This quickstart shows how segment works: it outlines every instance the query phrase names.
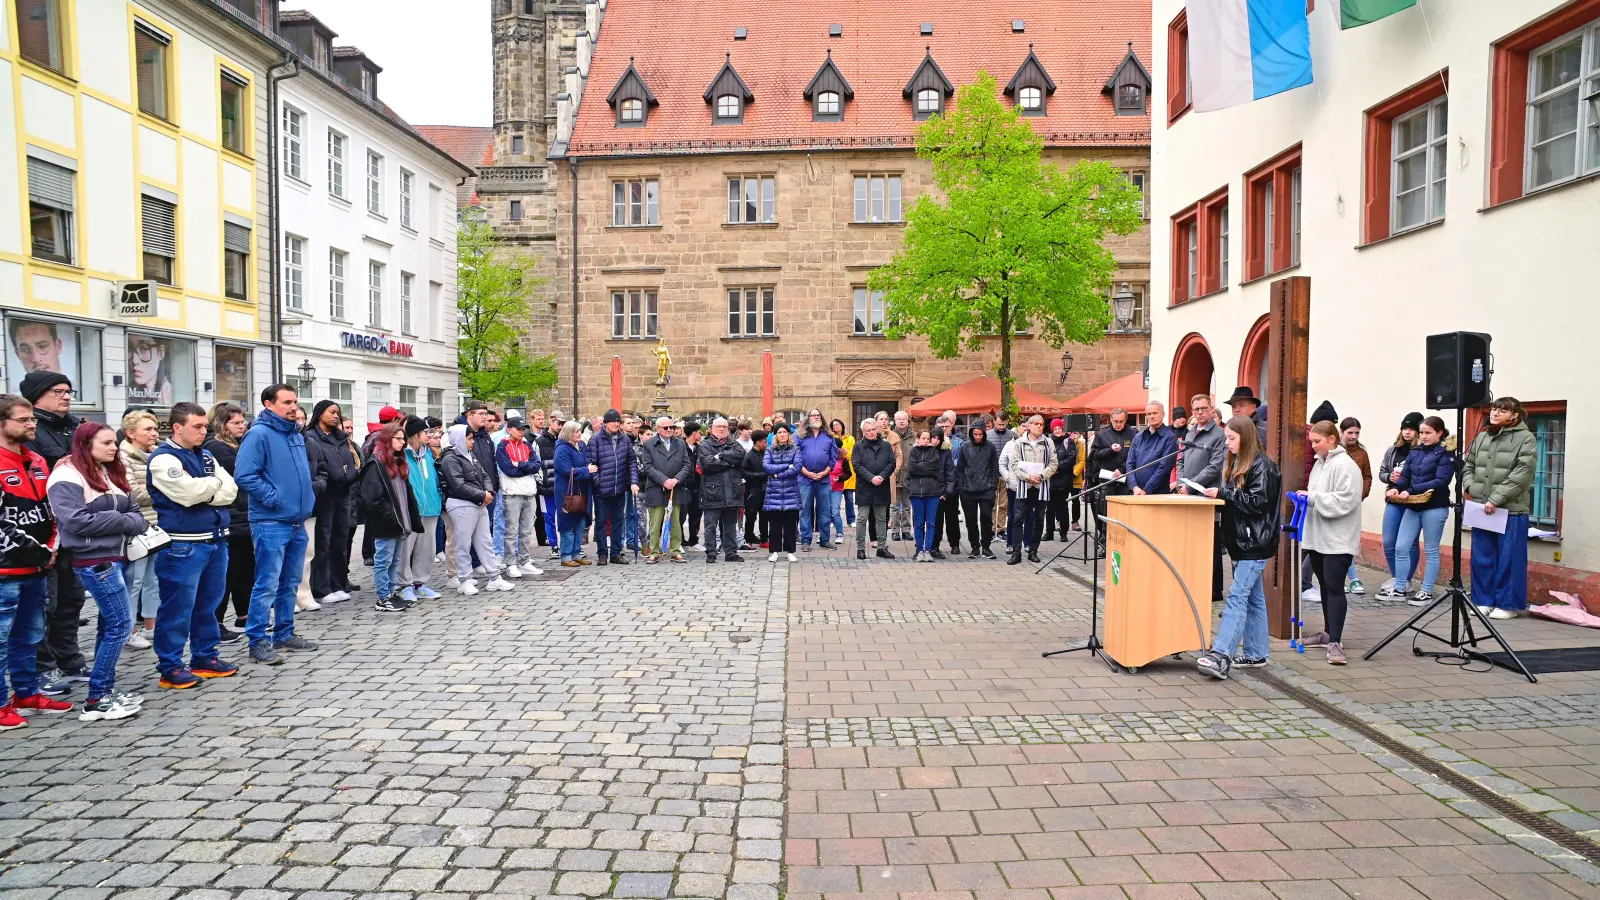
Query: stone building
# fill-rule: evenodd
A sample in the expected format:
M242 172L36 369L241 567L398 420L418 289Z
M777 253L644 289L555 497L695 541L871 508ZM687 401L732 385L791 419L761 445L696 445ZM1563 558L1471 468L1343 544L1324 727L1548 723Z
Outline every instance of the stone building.
M866 6L833 0L804 6L669 3L665 0L613 0L600 29L570 142L556 168L554 308L529 331L533 345L557 355L561 372L558 398L586 412L609 406L612 357L622 359L624 407L647 411L653 398L657 338L671 348L674 375L666 396L677 413L760 413L764 354L771 351L776 410L816 407L854 422L875 408L896 409L994 369L1000 341L986 338L982 350L953 360L935 360L922 339L888 340L881 333L882 305L864 290L867 272L888 262L903 240L902 210L930 184L930 171L912 152L918 122L951 102L956 88L986 68L1029 118L1053 160L1104 159L1143 183L1149 163L1148 3L1045 4L1024 21L981 4L890 0ZM1141 299L1131 327L1090 347L1074 346L1071 376L1062 384L1062 351L1029 334L1014 342L1014 373L1022 385L1065 398L1141 368L1148 349L1149 234L1145 228L1110 245L1119 263L1116 282L1128 282Z

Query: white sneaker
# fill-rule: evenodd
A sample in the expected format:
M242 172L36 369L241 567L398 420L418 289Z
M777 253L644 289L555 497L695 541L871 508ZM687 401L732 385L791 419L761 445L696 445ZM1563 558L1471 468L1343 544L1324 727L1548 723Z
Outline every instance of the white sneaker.
M508 565L504 571L504 576L507 578L517 579L522 577L522 573L517 565Z
M1310 588L1302 591L1300 599L1303 604L1320 604L1321 600L1320 591L1315 588Z
M834 542L834 546L840 546L845 543L845 539L842 534L837 536Z
M791 553L786 554L787 562L793 563L797 562L797 558L795 554Z
M774 552L768 555L768 562L777 562L779 558L780 554L776 552Z
M1484 605L1477 605L1478 611L1488 616L1494 609L1492 606Z
M1379 591L1381 593L1395 590L1396 582L1394 578L1389 578L1380 586Z
M440 552L435 554L434 561L435 565L443 566L446 561L444 552Z
M351 599L351 595L345 591L342 590L334 592L323 598L323 603L336 603L346 601Z
M314 599L297 600L296 607L297 611L314 611L319 610L323 607Z
M1518 614L1512 611L1500 608L1495 608L1488 614L1488 618L1497 620L1516 619Z
M529 576L536 577L545 574L543 570L535 566L530 562L526 562L519 567L523 576Z
M133 633L127 641L126 646L133 649L147 649L152 646L151 633L141 627Z
M485 586L485 590L492 591L509 591L514 589L514 586L504 579L497 576L489 581Z
M457 590L460 594L470 596L480 592L474 580L469 578L458 582Z

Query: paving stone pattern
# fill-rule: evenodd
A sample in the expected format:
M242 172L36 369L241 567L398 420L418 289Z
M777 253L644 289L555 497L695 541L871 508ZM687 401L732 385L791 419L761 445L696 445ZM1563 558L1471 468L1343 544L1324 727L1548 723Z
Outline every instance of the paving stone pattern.
M1256 740L1321 736L1323 732L1297 714L1274 710L1209 710L1089 715L942 717L875 717L790 720L787 731L789 747L863 747L1106 743L1226 740Z
M973 624L1088 623L1089 610L1080 608L1043 608L1032 610L993 609L987 610L940 610L808 609L790 614L791 624L803 625L953 624Z
M348 897L378 893L392 900L420 897L717 897L776 900L784 811L782 723L787 577L782 567L725 565L697 582L681 567L625 570L646 590L621 591L605 570L468 599L452 594L402 615L381 617L356 601L302 616L299 625L323 646L274 669L246 664L242 675L179 694L155 691L149 651L125 654L119 687L147 694L143 714L116 724L36 718L32 727L0 736L0 894L11 900L89 900L113 894L163 900L181 893L196 900Z
M1535 728L1556 728L1600 725L1600 694L1550 696L1520 696L1405 703L1373 704L1372 708L1419 732L1490 731Z

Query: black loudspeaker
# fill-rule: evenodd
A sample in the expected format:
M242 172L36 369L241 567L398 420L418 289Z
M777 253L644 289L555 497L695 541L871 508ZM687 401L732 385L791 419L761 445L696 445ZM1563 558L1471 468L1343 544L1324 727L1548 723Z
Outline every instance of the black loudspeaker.
M1073 432L1084 433L1093 431L1093 423L1094 417L1088 414L1069 414L1066 418L1065 424L1067 432Z
M1454 409L1480 406L1491 399L1490 380L1492 361L1490 354L1491 336L1485 333L1456 332L1428 336L1426 340L1426 407L1430 409Z

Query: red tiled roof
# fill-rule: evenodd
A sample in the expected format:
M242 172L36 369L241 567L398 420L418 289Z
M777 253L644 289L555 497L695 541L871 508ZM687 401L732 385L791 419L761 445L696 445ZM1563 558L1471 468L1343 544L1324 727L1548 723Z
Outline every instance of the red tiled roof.
M1029 121L1049 145L1142 146L1150 141L1149 116L1116 116L1103 86L1126 57L1129 40L1142 60L1150 60L1150 0L1049 0L1031 3L997 0L821 0L781 3L770 0L720 0L714 3L686 3L681 0L611 0L605 13L569 152L577 156L712 152L722 149L815 149L912 145L917 124L903 91L931 46L933 58L958 90L984 68L1003 87L1027 58L1030 44L1058 88L1047 99L1047 115ZM803 93L829 51L855 93L840 122L814 122ZM740 124L712 126L712 109L702 95L722 67L726 53L754 97ZM630 58L660 105L650 107L645 127L618 128L606 97L628 66ZM829 25L843 24L842 37L829 38ZM1012 33L1012 20L1025 19L1025 32ZM922 21L934 24L933 35L919 34ZM735 28L749 29L746 40L734 40Z
M469 167L475 168L493 164L493 131L492 127L480 126L418 125L413 128L429 141Z

